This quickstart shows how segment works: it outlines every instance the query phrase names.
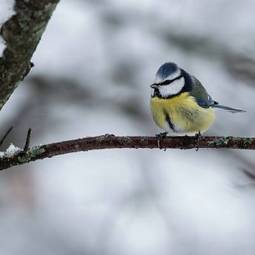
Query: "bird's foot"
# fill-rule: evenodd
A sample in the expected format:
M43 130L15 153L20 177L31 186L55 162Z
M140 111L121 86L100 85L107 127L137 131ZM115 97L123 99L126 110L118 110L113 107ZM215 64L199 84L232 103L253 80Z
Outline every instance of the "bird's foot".
M158 148L161 149L162 149L162 144L161 143L164 138L167 137L168 132L161 132L163 133L156 134Z
M199 143L202 136L200 130L199 132L195 134L196 142L196 151L200 150L199 149Z
M155 135L157 136L155 137L160 138L165 138L167 136L168 132L163 132Z

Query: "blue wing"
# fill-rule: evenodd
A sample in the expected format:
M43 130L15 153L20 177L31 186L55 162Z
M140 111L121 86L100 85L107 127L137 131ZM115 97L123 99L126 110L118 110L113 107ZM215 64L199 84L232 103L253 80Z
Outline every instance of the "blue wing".
M208 108L214 105L214 104L218 104L218 103L214 101L203 86L199 80L192 76L191 78L192 80L192 89L190 93L195 99L199 106L203 107L204 108Z
M209 107L222 109L225 110L229 111L233 113L242 112L246 112L243 110L234 108L222 105L221 106L218 102L214 101L200 82L199 80L198 80L194 77L192 77L193 85L191 93L192 97L193 95L196 101L197 101L198 105L204 108L209 108Z

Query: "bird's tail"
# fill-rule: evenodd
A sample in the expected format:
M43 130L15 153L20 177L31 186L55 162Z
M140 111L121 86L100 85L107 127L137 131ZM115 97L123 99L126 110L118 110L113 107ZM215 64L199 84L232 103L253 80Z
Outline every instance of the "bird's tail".
M214 108L218 108L229 111L232 113L245 112L247 112L245 110L237 109L226 106L224 106L219 104L215 104L211 106Z

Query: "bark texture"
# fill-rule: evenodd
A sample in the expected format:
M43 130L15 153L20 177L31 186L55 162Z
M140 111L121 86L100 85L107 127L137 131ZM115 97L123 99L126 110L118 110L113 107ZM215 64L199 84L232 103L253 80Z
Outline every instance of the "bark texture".
M1 26L1 35L7 45L0 60L0 111L16 88L19 81L23 80L24 78L29 72L32 66L31 61L32 56L39 42L44 31L53 12L54 11L59 0L16 0L14 8L15 14Z

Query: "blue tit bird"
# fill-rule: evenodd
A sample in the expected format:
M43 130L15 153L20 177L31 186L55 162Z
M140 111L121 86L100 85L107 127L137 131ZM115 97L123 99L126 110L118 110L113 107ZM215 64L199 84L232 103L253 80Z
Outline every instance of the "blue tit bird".
M155 81L151 86L152 90L151 99L151 111L156 124L167 133L171 131L179 133L195 133L199 134L208 130L215 120L215 113L214 109L217 108L229 111L233 113L245 111L221 105L212 99L198 79L191 75L174 63L169 62L162 65L157 72Z

